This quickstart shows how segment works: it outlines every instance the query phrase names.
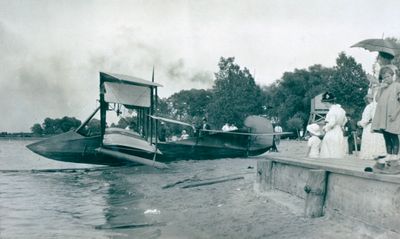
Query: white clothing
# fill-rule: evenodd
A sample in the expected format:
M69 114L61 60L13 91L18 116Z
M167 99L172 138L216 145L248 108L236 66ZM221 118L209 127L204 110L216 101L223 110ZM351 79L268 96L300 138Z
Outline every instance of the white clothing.
M322 141L321 145L320 158L343 158L347 149L345 148L346 146L342 128L347 121L345 112L341 106L337 104L333 104L330 108L326 116L326 124L323 128L326 133Z
M274 132L278 133L282 133L283 131L282 127L278 125L277 124L274 128ZM280 142L281 135L276 135L274 136L275 138L275 142L277 146L278 144L279 146Z
M378 156L386 155L386 148L384 139L382 134L378 133L371 132L371 123L374 116L377 103L374 101L366 106L362 114L362 119L358 123L363 129L362 137L361 142L361 148L359 157L362 159L373 159Z
M239 129L234 125L225 124L222 128L222 131L228 132L226 131L233 131Z
M278 125L274 127L274 132L282 133L282 131L283 131L281 126Z
M187 134L182 134L180 138L180 140L184 140L189 138L189 135Z
M234 125L232 124L229 129L231 131L237 130L238 128Z
M222 128L222 131L226 131L224 132L229 131L230 131L230 127L229 124L225 124Z
M307 145L310 149L310 151L308 157L311 158L318 158L320 153L320 146L321 142L320 138L314 135L308 139Z

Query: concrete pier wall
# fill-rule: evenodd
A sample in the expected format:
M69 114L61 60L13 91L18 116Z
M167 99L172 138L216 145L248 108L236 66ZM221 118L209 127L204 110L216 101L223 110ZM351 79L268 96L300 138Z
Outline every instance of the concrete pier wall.
M322 196L323 200L323 214L327 214L335 212L362 220L368 223L399 232L400 230L400 175L388 175L368 173L363 171L364 168L373 164L373 162L357 160L352 161L346 160L322 160L296 159L284 157L266 157L264 160L272 162L272 169L263 173L270 174L271 179L268 186L263 185L261 188L269 188L282 191L298 197L304 200L309 207L313 202L307 202L308 199L307 194L311 192L315 194L315 189L310 188L305 190L307 183L310 184L310 170L322 170L326 171L326 185ZM261 167L266 164L257 164ZM261 180L260 184L266 183Z
M400 184L377 180L375 179L364 178L333 173L328 176L327 193L325 203L326 210L331 210L338 211L343 214L355 217L372 224L379 225L392 230L400 231Z
M282 191L295 195L303 199L307 198L304 189L305 185L309 175L309 168L298 166L294 166L289 164L285 164L274 161L273 164L273 188Z

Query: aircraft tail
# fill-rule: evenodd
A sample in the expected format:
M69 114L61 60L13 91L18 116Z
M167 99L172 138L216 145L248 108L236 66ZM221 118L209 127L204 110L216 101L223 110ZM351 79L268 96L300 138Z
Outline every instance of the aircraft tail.
M248 116L245 120L244 122L245 126L250 128L251 129L251 133L260 134L273 133L273 127L271 121L263 117L259 116ZM264 148L270 146L272 146L273 142L273 135L259 135L255 136L251 136L252 138L251 143L252 141L251 148Z

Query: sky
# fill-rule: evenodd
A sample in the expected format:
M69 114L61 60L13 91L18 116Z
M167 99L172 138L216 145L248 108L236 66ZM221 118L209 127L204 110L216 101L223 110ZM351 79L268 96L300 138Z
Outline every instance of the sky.
M367 72L371 72L376 53L357 48L350 48L354 44L367 38L400 37L400 1L394 0L381 1L369 0L258 0L221 0L217 1L205 0L112 0L0 0L0 132L28 132L33 124L42 122L46 117L57 118L68 116L83 120L97 107L99 71L125 74L151 80L153 65L155 69L155 81L164 86L157 91L161 97L167 97L184 89L205 89L213 87L214 74L218 69L218 62L221 57L235 57L235 62L243 68L248 68L260 86L266 86L281 78L284 72L292 72L296 69L305 69L315 64L332 67L341 51L355 58Z

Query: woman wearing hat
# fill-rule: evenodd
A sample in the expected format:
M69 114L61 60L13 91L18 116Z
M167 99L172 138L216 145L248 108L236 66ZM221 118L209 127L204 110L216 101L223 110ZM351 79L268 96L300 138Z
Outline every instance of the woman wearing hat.
M325 134L321 144L320 158L342 158L345 156L346 148L345 140L342 128L346 122L346 113L342 107L338 104L335 104L335 96L331 93L327 92L322 95L321 102L325 104L329 109L325 119L326 124L323 128Z
M362 159L367 159L367 160L376 158L380 156L386 155L385 142L383 136L379 133L375 133L371 131L371 123L373 118L375 114L375 111L377 104L372 93L372 92L365 96L365 100L367 104L362 114L362 118L357 124L363 128L361 143L361 148L359 156Z
M398 160L399 145L400 123L400 83L396 79L398 68L393 65L388 65L381 68L380 73L380 79L381 81L379 89L376 96L377 104L376 111L372 121L372 129L376 132L382 133L385 141L386 146L387 156L384 158L379 159L376 166L379 168L384 168L387 160Z

